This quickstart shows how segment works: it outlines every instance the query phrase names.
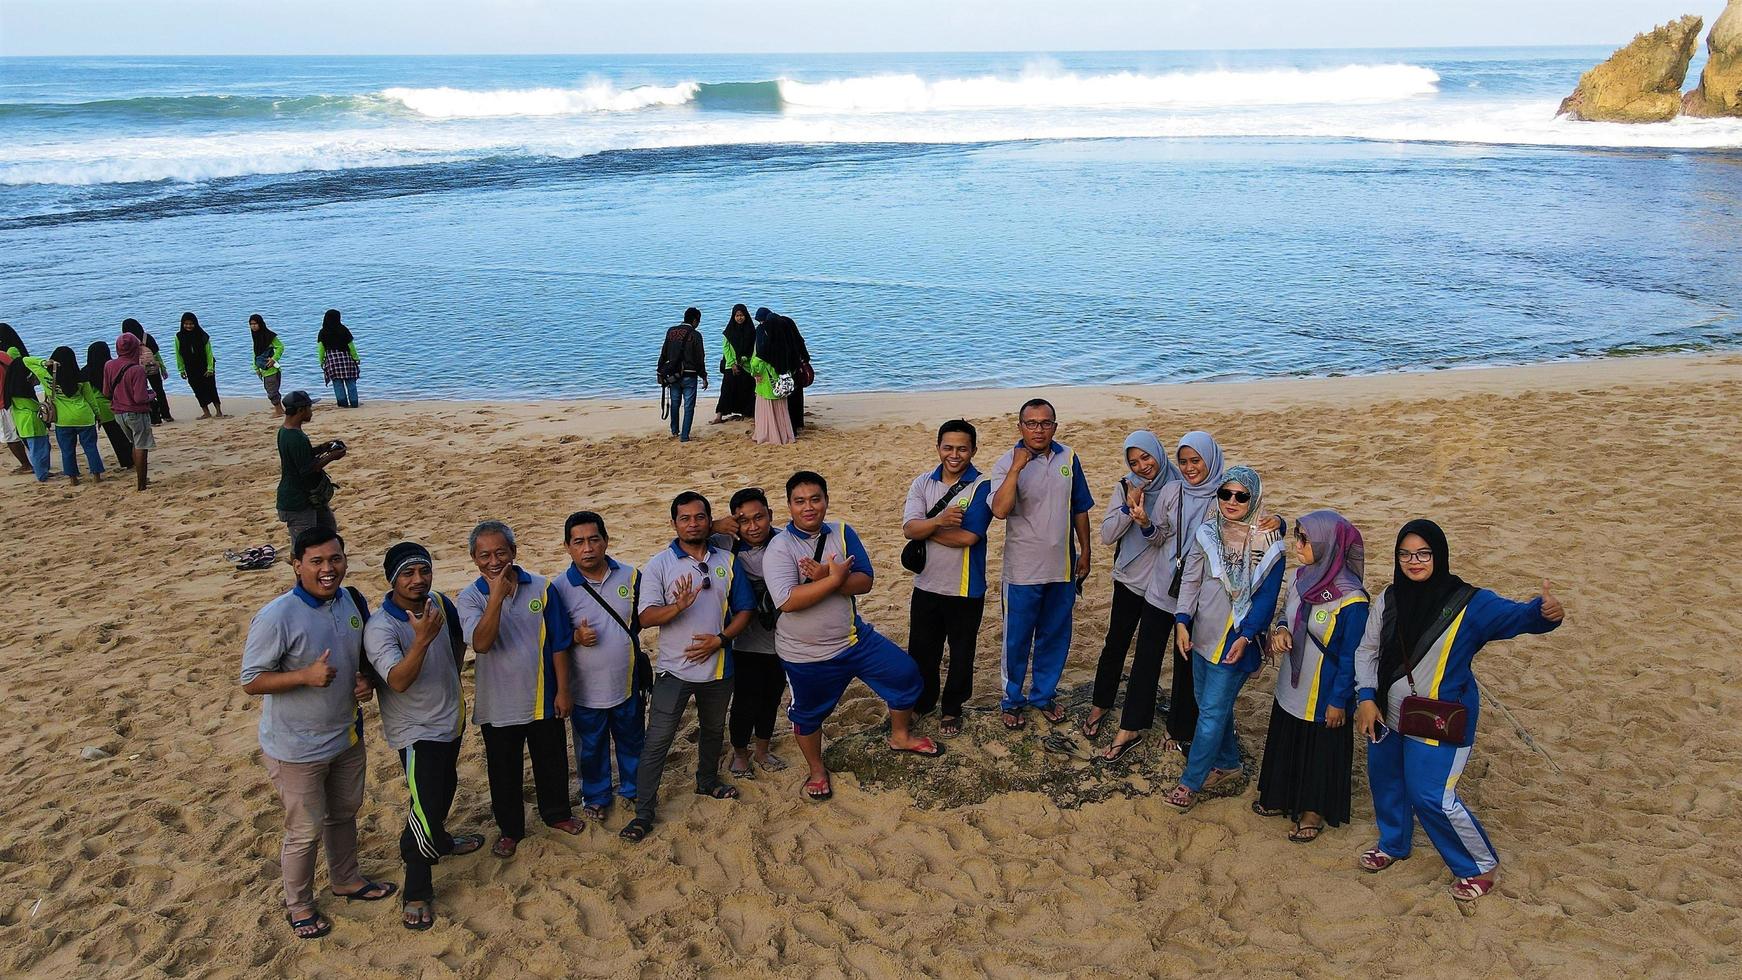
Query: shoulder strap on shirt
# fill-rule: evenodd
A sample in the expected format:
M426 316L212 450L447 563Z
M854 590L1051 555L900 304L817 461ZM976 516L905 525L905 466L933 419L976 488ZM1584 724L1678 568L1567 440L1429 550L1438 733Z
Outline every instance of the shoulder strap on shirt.
M616 611L583 575L579 576L581 585L595 601L600 606L605 610L612 619L628 635L635 653L640 654L638 634Z
M378 688L385 686L385 679L377 670L366 654L358 656L359 664L359 669L368 679L372 685ZM366 623L369 617L369 609L366 599L360 590L353 586L344 586L345 590L349 595L358 611L360 619Z
M813 554L813 561L821 562L822 560L828 534L829 528L825 521L819 530Z
M1463 612L1476 593L1476 588L1465 583L1455 591L1432 626L1420 637L1406 664L1406 672L1412 692L1416 689L1412 667L1419 665L1452 622Z
M964 488L974 481L964 477L948 488L942 497L927 511L925 516L928 520L937 517L948 504L952 498ZM820 549L818 553L820 561Z
M441 602L446 621L452 654L458 671L463 663L463 652L465 648L463 629L457 607L444 593L436 592Z

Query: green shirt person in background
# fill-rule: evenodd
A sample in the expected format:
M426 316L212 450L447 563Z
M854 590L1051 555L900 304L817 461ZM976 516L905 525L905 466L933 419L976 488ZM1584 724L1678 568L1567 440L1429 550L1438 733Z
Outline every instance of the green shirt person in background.
M281 466L281 478L277 489L276 507L279 519L286 524L293 544L302 531L318 526L337 530L338 526L330 504L332 493L336 488L325 473L325 466L346 456L346 446L337 440L314 447L302 428L312 417L315 400L305 391L291 391L283 400L284 420L278 432L278 449Z
M74 354L69 346L56 347L48 362L38 358L25 357L24 362L41 378L53 402L55 438L60 449L63 471L75 486L79 485L78 449L82 448L94 479L100 482L106 468L98 451L96 421L96 411Z
M333 386L336 402L341 407L356 408L358 404L356 381L360 375L360 359L354 341L354 336L343 322L340 311L330 308L323 317L323 323L317 336L317 354L321 364L325 382Z
M215 357L209 335L203 330L194 312L184 312L181 317L180 326L174 342L177 371L188 382L202 410L202 418L212 418L214 408L217 417L224 418L215 380Z
M257 313L250 315L248 319L253 348L253 359L255 372L262 381L267 396L272 405L274 418L284 415L280 393L282 375L281 366L285 348L277 334L269 328L261 315Z

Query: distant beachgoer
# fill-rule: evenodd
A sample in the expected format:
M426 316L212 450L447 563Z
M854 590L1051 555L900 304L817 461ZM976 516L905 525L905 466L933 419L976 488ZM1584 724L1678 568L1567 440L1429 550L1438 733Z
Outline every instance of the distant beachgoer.
M675 538L643 564L639 612L641 625L660 629L644 748L639 766L635 817L619 834L628 841L641 841L655 826L659 786L670 749L691 697L696 701L698 725L695 793L719 800L737 799L740 791L719 778L718 768L734 685L733 640L749 626L755 598L743 566L722 539L715 539L710 502L698 492L686 491L675 496L669 509Z
M797 442L786 400L795 389L795 381L789 373L781 373L763 355L765 348L750 357L746 367L754 383L755 404L752 437L755 443L784 445Z
M0 400L0 440L4 441L19 465L13 472L20 474L32 472L27 446L19 434L10 409L4 402ZM8 369L15 359L20 358L28 352L24 343L10 324L0 322L0 371Z
M1347 823L1350 815L1353 727L1348 722L1354 699L1355 653L1368 621L1369 598L1363 584L1365 560L1362 538L1355 526L1332 510L1317 510L1301 516L1296 523L1292 544L1296 570L1289 580L1281 617L1268 636L1272 655L1280 663L1253 810L1261 816L1285 816L1296 823L1288 838L1299 843L1312 843L1326 827Z
M977 637L983 617L986 587L986 538L992 517L989 502L992 486L971 463L977 451L977 430L967 421L955 418L940 425L936 447L940 465L916 478L910 486L903 512L903 534L910 540L924 542L924 568L916 573L910 603L909 652L919 667L924 687L913 711L922 717L938 706L944 646L949 645L948 682L941 685L940 736L951 737L961 732L965 702L972 696Z
M180 376L188 382L202 410L202 418L212 417L214 409L217 417L224 418L215 380L215 356L209 336L200 325L194 312L184 312L181 317L180 327L175 340L176 367Z
M1264 531L1257 523L1263 497L1260 476L1249 467L1237 466L1226 470L1217 489L1218 505L1212 517L1199 526L1189 543L1175 619L1177 644L1198 659L1192 666L1199 720L1179 783L1163 800L1183 810L1195 805L1199 793L1242 774L1233 708L1240 689L1268 655L1263 636L1274 616L1283 578L1285 546L1278 533Z
M735 680L728 721L729 739L733 751L727 769L739 778L753 778L756 767L771 772L785 771L789 763L770 752L779 705L786 688L786 675L776 650L775 627L779 615L769 595L763 574L767 546L777 533L764 491L755 487L738 490L730 500L731 513L736 522L736 539L733 548L755 600L748 628L733 641Z
M857 614L856 597L871 591L874 569L857 533L844 522L827 523L828 493L826 479L813 471L798 471L786 482L790 523L770 542L764 561L764 575L770 597L781 614L776 625L776 646L793 692L788 712L796 741L809 769L803 792L812 801L832 798L832 779L823 761L822 727L853 679L860 679L889 706L890 733L887 745L893 751L934 758L944 752L940 744L912 732L913 707L923 692L923 681L913 659L897 645L881 635Z
M305 391L297 390L286 395L283 401L285 415L276 437L281 466L281 478L277 488L276 507L279 519L285 523L293 542L305 530L318 526L338 530L331 504L334 487L325 470L329 464L345 457L347 451L342 442L327 442L317 449L304 432L304 426L312 417L316 400Z
M1138 629L1160 538L1150 514L1158 508L1164 487L1178 478L1178 472L1155 435L1146 429L1132 432L1124 442L1123 456L1129 472L1112 487L1101 526L1102 543L1114 548L1112 601L1107 635L1098 661L1089 715L1080 728L1091 741L1099 735L1102 719L1114 706L1129 649Z
M331 894L353 900L380 901L399 891L394 883L373 881L359 873L356 815L363 801L367 764L360 704L374 696L373 687L362 672L362 641L369 610L357 602L358 592L342 587L347 565L342 537L328 527L308 530L293 543L292 562L297 585L262 608L250 623L242 655L240 682L245 693L263 698L257 734L266 769L278 792L284 816L284 834L280 858L283 900L290 925L298 939L315 939L330 933L333 923L316 908L313 889L316 861L324 843Z
M500 833L491 853L500 858L511 857L526 834L523 786L526 758L530 756L539 813L545 825L574 836L583 832L569 805L568 747L564 723L572 703L567 652L574 639L566 609L547 579L518 566L516 536L506 523L491 520L478 524L469 535L469 552L481 575L456 598L466 643L475 650L475 719L483 734L492 813Z
M632 802L637 794L639 764L645 741L645 698L651 679L639 642L639 620L637 610L641 577L634 566L619 562L608 553L609 537L603 517L589 510L572 513L565 522L564 541L572 563L565 573L552 578L551 585L562 602L573 627L572 646L564 653L570 657L569 684L573 705L570 714L575 762L581 782L583 814L592 820L605 820L613 803L612 754L617 765L616 794Z
M328 309L324 315L322 325L317 336L317 355L322 367L324 381L333 387L336 404L340 407L358 408L357 380L360 376L360 357L355 346L353 334L343 322L339 309Z
M80 373L99 425L104 431L116 456L119 467L123 469L134 469L132 440L118 420L105 388L104 381L107 364L113 359L107 342L97 341L88 346L86 362Z
M757 330L754 343L758 354L773 365L777 374L791 376L793 381L785 398L792 430L796 435L804 426L804 389L807 385L811 364L810 352L795 321L791 318L774 312L765 307L759 307L755 315ZM771 354L762 354L765 349Z
M701 311L694 306L685 310L682 323L667 330L658 359L658 380L665 389L669 407L670 433L684 443L689 441L693 424L698 387L706 388L709 382L706 367L705 345L700 332Z
M733 307L731 316L723 332L721 362L721 387L712 424L718 424L730 417L750 418L755 412L755 379L748 370L748 362L754 354L755 327L744 304L738 304Z
M1540 596L1528 602L1513 602L1485 589L1475 589L1450 572L1448 541L1437 523L1419 519L1403 525L1397 537L1393 581L1375 600L1356 657L1356 730L1368 740L1367 765L1380 841L1360 856L1362 870L1378 873L1411 855L1415 822L1419 821L1456 879L1451 889L1454 898L1467 903L1485 896L1496 884L1499 859L1484 829L1455 791L1473 745L1480 707L1480 692L1472 670L1473 658L1487 643L1556 629L1564 619L1564 608L1545 579ZM1410 695L1461 703L1467 713L1464 744L1403 734L1397 730L1403 700Z
M12 357L5 367L3 391L6 413L12 423L14 431L24 446L28 464L38 482L45 482L51 477L49 427L42 417L37 391L40 375L27 364L24 356Z
M280 391L282 376L281 365L284 353L284 346L278 335L267 326L262 316L257 313L251 314L248 319L253 349L253 361L255 373L262 381L265 392L272 406L272 413L275 418L283 415Z
M27 346L16 330L8 323L0 322L0 352L14 358L29 354Z
M401 921L406 929L421 931L434 925L432 868L445 856L471 854L486 843L482 834L450 834L446 823L457 787L457 765L465 722L461 675L465 647L457 609L447 597L433 590L433 560L428 550L418 543L401 542L387 549L383 568L390 589L380 605L382 614L368 618L361 641L366 660L383 682L379 689L381 726L386 743L398 754L405 773L411 804L398 846L406 870Z
M122 332L133 336L140 340L143 346L140 356L140 362L146 373L147 379L154 395L152 411L152 424L157 425L166 422L173 422L168 395L164 386L164 367L158 343L155 337L145 331L137 319L128 318L123 321ZM117 352L121 349L117 343Z
M142 343L135 335L125 332L118 336L116 343L117 356L104 366L101 389L110 400L118 424L126 434L132 449L132 458L137 490L145 490L148 485L148 455L155 445L151 414L156 403L149 386L145 369L141 363Z
M1076 452L1054 439L1058 426L1052 404L1037 397L1024 403L1019 412L1019 442L996 461L988 481L994 488L991 504L992 515L1006 522L1003 568L1003 723L1009 730L1024 728L1023 709L1033 706L1053 725L1065 721L1066 711L1054 701L1071 642L1074 607L1081 581L1087 578L1091 567L1091 540L1088 514L1095 504ZM1032 669L1032 681L1026 694L1023 689Z
M78 450L82 448L93 478L99 482L106 471L97 440L96 408L84 385L83 377L72 349L62 345L54 350L50 359L46 361L26 356L23 361L37 371L53 403L55 416L53 424L63 469L73 485L79 485L81 475L78 463Z

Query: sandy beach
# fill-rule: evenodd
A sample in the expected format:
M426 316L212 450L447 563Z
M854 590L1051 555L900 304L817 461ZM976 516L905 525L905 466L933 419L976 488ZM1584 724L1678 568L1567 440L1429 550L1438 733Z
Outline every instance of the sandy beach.
M503 518L521 533L521 563L542 573L562 569L561 520L582 507L607 516L615 555L638 564L670 538L666 504L683 488L723 501L745 484L778 492L794 468L817 468L831 480L832 514L860 530L879 572L861 613L896 642L905 641L910 578L898 566L901 504L910 478L933 465L936 424L962 414L981 427L983 467L1015 440L1014 410L1031 393L1050 397L1100 499L1123 472L1119 445L1132 428L1151 427L1170 448L1187 428L1204 428L1264 476L1268 506L1288 516L1332 505L1357 522L1380 557L1403 520L1431 515L1449 532L1454 569L1474 583L1526 598L1549 576L1569 609L1564 629L1488 648L1475 671L1505 711L1486 709L1462 790L1503 857L1500 888L1464 915L1445 891L1451 877L1419 833L1415 860L1370 877L1354 861L1375 835L1358 751L1353 823L1302 847L1235 798L1178 814L1154 795L1061 809L1039 793L1008 794L969 807L920 809L906 793L839 778L830 804L803 801L798 768L745 783L735 804L691 797L682 781L695 749L679 735L657 832L639 847L617 840L624 812L579 837L537 831L507 863L482 852L437 867L437 927L422 934L401 930L395 904L321 903L336 929L318 943L293 939L279 908L280 813L255 742L259 705L236 684L242 640L255 609L291 584L289 568L238 574L221 552L286 539L272 512L278 465L265 403L227 399L233 419L201 421L185 398L159 433L148 494L123 474L81 488L0 477L0 518L7 530L7 637L0 660L0 975L445 976L1046 976L1410 974L1451 968L1489 976L1735 975L1742 970L1742 780L1741 616L1730 559L1742 546L1742 354L1255 383L811 396L811 425L795 447L753 446L744 423L705 427L689 446L668 439L652 402L384 403L317 408L310 436L345 439L352 455L333 468L353 583L378 602L382 551L404 538L433 548L438 588L454 593L475 576L463 541L476 520ZM396 881L406 787L368 706L369 795L361 815L363 871ZM1110 550L1101 547L1077 620L1065 685L1090 679L1108 617ZM480 740L468 731L451 829L488 831L489 813ZM1249 683L1237 711L1245 751L1261 749L1274 673ZM974 701L996 705L998 616L989 602ZM829 734L874 724L879 703L856 684ZM1390 560L1370 561L1369 587L1385 583ZM796 760L782 717L776 748ZM86 745L113 757L82 761Z

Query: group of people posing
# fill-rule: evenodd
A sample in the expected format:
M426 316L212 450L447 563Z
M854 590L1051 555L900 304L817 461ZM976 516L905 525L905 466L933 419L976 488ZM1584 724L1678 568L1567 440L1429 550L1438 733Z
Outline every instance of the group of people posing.
M809 350L795 320L762 307L752 316L744 304L735 305L721 337L722 351L718 366L721 384L712 425L735 419L753 419L752 437L757 443L792 444L804 424L804 391L815 379ZM666 331L655 370L662 390L662 409L669 421L671 434L686 443L691 436L698 390L709 387L707 349L701 334L701 311L693 306L685 311L682 322Z
M982 476L974 425L953 419L938 429L938 465L914 478L904 507L902 565L915 574L907 651L858 616L856 598L874 587L874 565L855 529L829 516L828 481L818 472L797 471L785 484L786 523L779 528L762 489L738 489L721 515L703 494L687 490L670 501L671 541L637 567L613 555L605 517L581 510L562 523L570 567L547 577L519 565L516 531L497 520L478 524L467 543L479 576L453 599L433 591L432 555L421 543L394 543L381 563L386 589L375 615L360 590L344 585L348 559L336 526L306 526L294 535L295 588L265 606L250 625L240 682L264 700L259 741L284 807L283 900L295 935L311 939L331 931L311 892L316 850L324 840L333 894L376 901L400 892L358 871L355 828L366 763L360 702L379 696L383 735L402 761L412 801L402 837L404 926L423 930L434 922L431 868L443 857L482 849L486 838L446 828L466 710L460 679L466 647L476 654L473 718L482 733L498 858L511 858L526 833L521 775L530 756L541 821L570 835L584 832L569 800L569 746L580 775L582 818L605 820L617 796L634 802L619 837L635 843L655 829L659 786L675 734L692 698L699 722L694 793L723 802L739 795L719 770L729 736L728 774L743 779L789 766L771 747L776 711L790 685L789 722L806 769L801 792L816 802L833 796L820 730L854 678L888 704L888 750L931 759L945 744L919 733L916 720L937 711L940 740L961 735L987 589L987 535L994 520L1004 522L1000 720L1007 729L1072 722L1058 698L1079 594L1091 570L1093 498L1078 454L1059 440L1054 406L1035 398L1020 408L1016 442ZM1410 856L1417 821L1454 874L1453 897L1472 902L1494 888L1499 857L1457 792L1480 706L1471 661L1486 642L1558 627L1564 612L1548 585L1530 602L1512 602L1453 576L1445 536L1431 521L1411 521L1397 534L1392 581L1377 597L1366 592L1363 536L1344 516L1322 509L1290 521L1266 511L1258 472L1228 465L1209 433L1189 432L1170 455L1151 432L1137 431L1125 443L1123 475L1109 488L1098 539L1113 549L1114 603L1088 714L1074 721L1113 766L1153 729L1164 660L1173 667L1166 739L1186 756L1183 775L1164 799L1184 811L1241 771L1233 708L1242 685L1266 663L1280 662L1254 812L1291 820L1290 839L1305 844L1349 818L1354 731L1364 736L1379 839L1357 862L1375 874ZM1110 723L1127 655L1132 665L1116 733ZM656 654L641 648L646 629L657 630Z

